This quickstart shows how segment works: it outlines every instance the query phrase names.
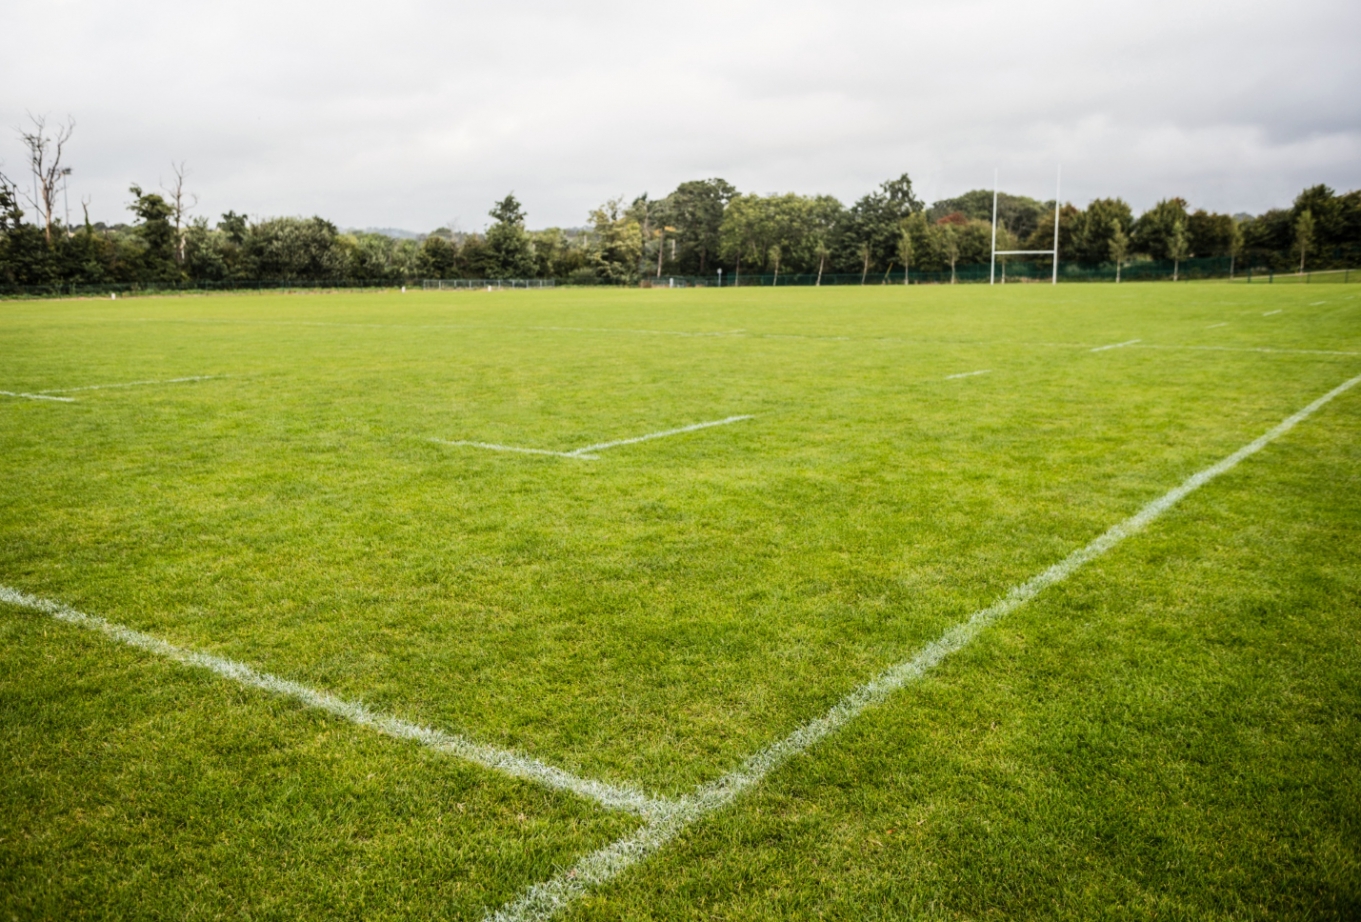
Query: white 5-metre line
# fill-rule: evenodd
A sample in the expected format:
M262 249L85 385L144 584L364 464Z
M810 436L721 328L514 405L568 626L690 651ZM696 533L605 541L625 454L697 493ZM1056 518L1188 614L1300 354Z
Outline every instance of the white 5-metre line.
M121 383L105 384L45 390L43 394L53 394L68 393L101 389L109 389L191 382L217 379L227 377L227 375L196 375L169 379L151 380L145 380Z
M751 756L738 768L681 800L668 812L657 814L639 829L582 858L573 866L547 881L528 887L519 898L486 917L493 922L539 922L550 918L588 890L605 883L662 848L690 824L732 803L738 796L761 783L776 768L847 725L865 711L921 677L975 639L984 629L1149 525L1186 496L1267 446L1332 400L1361 382L1361 375L1343 383L1232 454L1187 479L1083 547L1006 594L1000 600L944 632L912 658L892 666L848 694L823 715L800 726L795 731Z
M606 807L648 817L671 815L675 803L650 796L637 789L583 778L539 761L508 751L473 742L459 735L414 724L395 717L370 710L363 705L255 669L232 660L184 648L102 618L82 613L62 604L0 585L0 602L39 611L68 624L98 632L115 641L186 665L204 669L245 686L285 696L305 705L391 737L410 741L515 778L586 798Z
M1133 339L1128 341L1100 346L1088 350L1093 353L1103 351L1131 346L1141 342L1141 339Z
M685 433L712 427L726 425L754 418L750 415L738 415L718 420L693 424L673 429L615 441L587 446L570 452L570 456L577 457L589 457L591 452Z
M65 402L74 402L74 398L52 396L45 394L39 394L19 392L0 391L0 396L4 396L16 398Z
M725 425L754 418L750 415L738 415L719 420L697 423L678 428L610 442L596 444L564 452L462 440L455 441L430 438L431 442L454 446L473 447L491 450L589 460L596 460L595 452L611 448L685 433L712 427Z

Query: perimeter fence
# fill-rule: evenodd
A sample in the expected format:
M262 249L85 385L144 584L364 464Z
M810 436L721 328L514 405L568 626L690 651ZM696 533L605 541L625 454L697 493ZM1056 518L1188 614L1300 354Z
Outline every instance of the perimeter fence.
M297 279L108 283L89 284L61 282L37 285L0 285L0 298L45 298L94 297L221 292L260 292L420 288L427 291L482 291L600 287L688 288L699 287L764 287L890 285L986 284L992 276L988 263L957 266L956 270L925 271L897 269L864 273L754 273L738 272L700 276L668 275L645 277L640 280L556 279L444 279ZM1286 272L1247 259L1235 261L1225 256L1179 261L1137 261L1117 267L1112 263L1099 265L1059 262L1058 279L1062 283L1181 281L1219 279L1250 283L1348 283L1361 280L1361 269L1347 268ZM998 284L1049 283L1053 276L1052 263L997 260L995 279Z

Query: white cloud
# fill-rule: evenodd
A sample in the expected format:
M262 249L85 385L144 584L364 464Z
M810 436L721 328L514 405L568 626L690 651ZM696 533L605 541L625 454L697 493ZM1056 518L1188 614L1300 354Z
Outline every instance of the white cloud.
M1008 190L1051 196L1054 163L1063 162L1065 199L1120 194L1140 208L1171 194L1220 210L1257 210L1286 202L1306 183L1361 186L1361 56L1354 54L1361 7L1341 2L1171 3L850 2L636 4L601 0L576 3L301 2L292 0L193 6L157 0L9 4L0 14L0 30L33 40L10 42L0 64L0 124L18 125L27 110L77 117L72 192L92 195L96 218L119 219L130 181L154 186L173 160L188 160L203 213L322 214L342 224L430 228L456 216L465 228L481 227L491 201L513 188L526 204L533 224L583 224L587 210L611 194L663 193L684 179L720 174L745 190L827 192L851 200L884 179L907 170L928 199L988 185L997 166ZM21 153L13 135L0 138L6 172L19 174Z

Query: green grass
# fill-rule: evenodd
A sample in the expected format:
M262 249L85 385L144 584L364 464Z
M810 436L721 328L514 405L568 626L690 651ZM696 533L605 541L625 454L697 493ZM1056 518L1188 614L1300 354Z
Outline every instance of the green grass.
M578 773L675 797L716 778L889 665L1361 370L1361 300L1349 287L1204 284L228 296L0 304L0 389L17 392L209 374L212 381L71 393L74 404L0 398L0 583ZM987 632L974 646L575 907L565 918L1354 918L1361 909L1361 392L1353 391L1105 557ZM0 918L476 918L638 823L125 648L27 611L0 608ZM607 450L595 461L509 454L432 443L459 439L560 450L741 414L749 421Z

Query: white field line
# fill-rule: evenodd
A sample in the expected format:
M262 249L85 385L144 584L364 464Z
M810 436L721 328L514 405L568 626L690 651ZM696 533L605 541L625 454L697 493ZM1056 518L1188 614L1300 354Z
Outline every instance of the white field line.
M53 396L39 393L30 393L18 392L0 391L0 396L4 396L23 399L42 400L65 402L75 402L74 398Z
M731 424L737 422L752 419L752 415L737 415L718 420L698 423L636 437L592 445L577 449L569 453L572 457L590 457L590 452L676 435L707 428Z
M429 441L440 444L463 447L474 447L488 450L561 457L568 458L583 458L594 461L594 456L585 456L569 452L562 452L539 449L462 440L446 440L433 438Z
M591 453L606 449L733 423L753 418L751 415L738 415L719 420L698 423L678 428L605 443L600 443L564 452L462 440L429 439L433 442L453 446L472 447L496 451L511 452L588 460L597 460L598 456Z
M92 390L122 388L180 383L217 379L228 377L227 375L198 375L169 379L136 381L130 382L43 390L43 394L52 394L69 393Z
M1124 342L1099 346L1088 350L1094 353L1108 350L1121 348L1137 344L1142 341L1139 339L1134 339Z
M991 369L984 369L986 370L981 370L963 373L959 373L945 376L944 380L952 380L991 373Z
M738 796L760 784L775 769L846 726L867 709L882 702L901 688L923 677L953 653L963 649L984 630L1049 587L1061 581L1143 529L1191 493L1277 440L1332 400L1361 382L1361 375L1348 380L1222 460L1197 473L1083 547L1006 594L1000 600L944 632L912 658L895 665L849 693L823 715L804 724L789 735L754 754L737 769L677 802L671 811L653 816L641 828L590 854L547 881L529 886L517 899L485 917L493 922L540 922L550 918L587 891L606 882L661 849L689 825L733 802Z
M1308 306L1320 306L1325 304L1328 302L1325 300L1317 302L1313 302Z
M539 761L508 751L476 743L456 734L425 727L365 708L363 704L351 701L255 669L232 660L179 647L158 638L51 601L0 584L0 602L45 613L59 621L102 634L114 641L190 666L204 669L242 685L287 697L307 707L316 709L391 737L409 741L501 773L508 776L589 799L605 807L649 817L671 814L675 803L650 796L637 789L582 778Z
M1261 315L1264 317L1272 316L1283 312L1282 309L1277 309L1271 311L1265 312Z
M1279 354L1345 356L1361 356L1361 351L1302 349L1263 347L1240 347L1205 345L1173 345L1149 343L1144 343L1131 348L1144 349L1216 351Z
M1229 322L1221 322L1213 324L1211 324L1204 329L1213 329L1221 327L1228 325Z

